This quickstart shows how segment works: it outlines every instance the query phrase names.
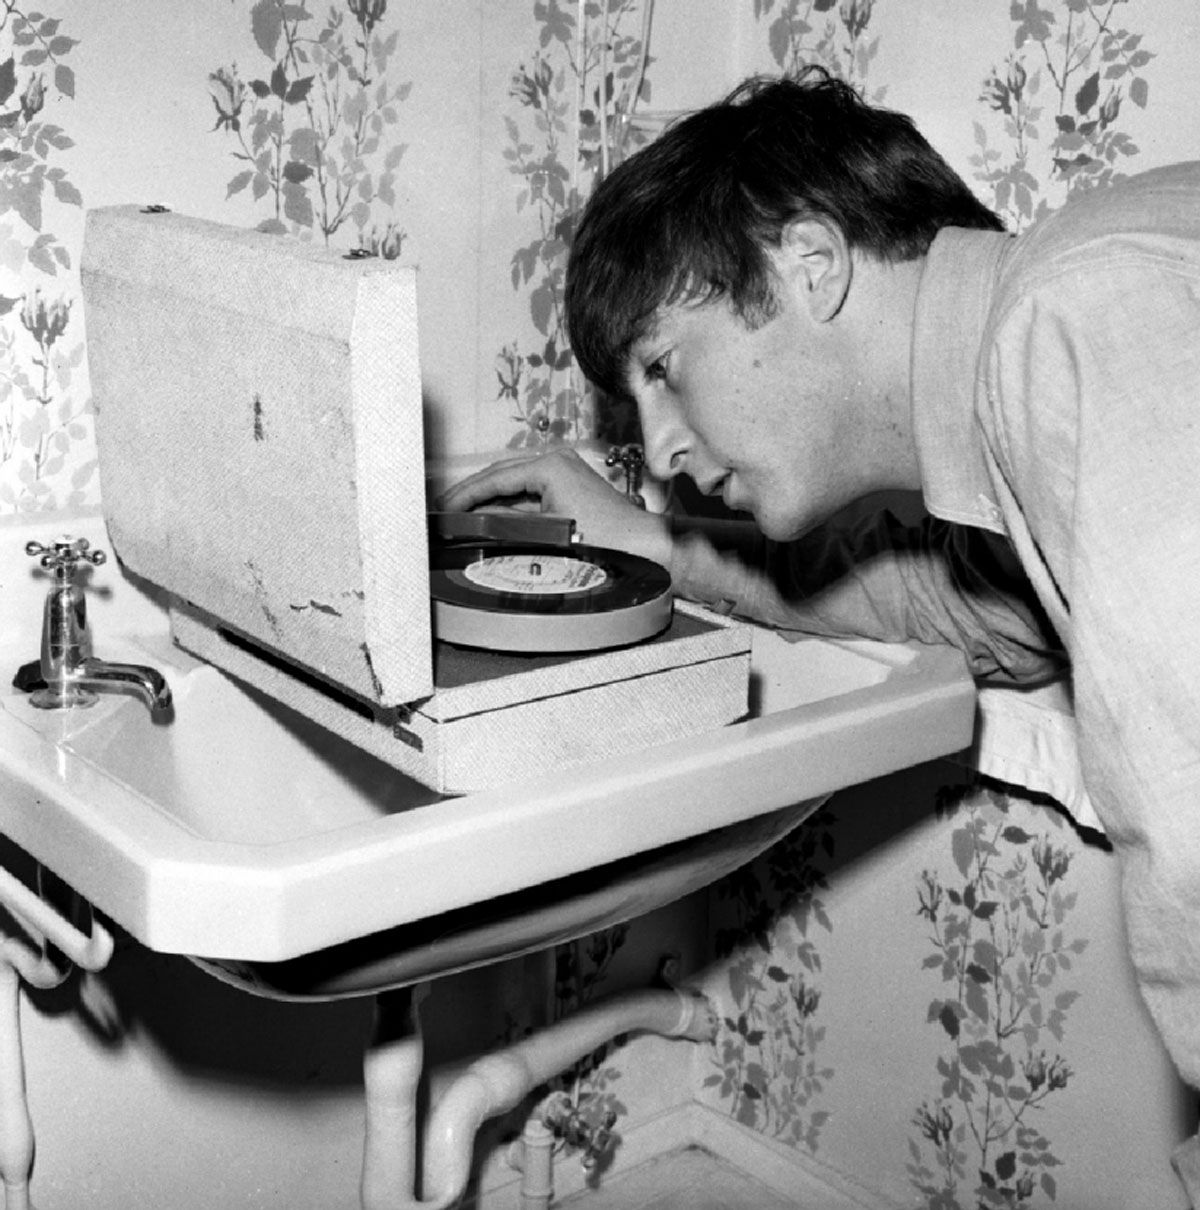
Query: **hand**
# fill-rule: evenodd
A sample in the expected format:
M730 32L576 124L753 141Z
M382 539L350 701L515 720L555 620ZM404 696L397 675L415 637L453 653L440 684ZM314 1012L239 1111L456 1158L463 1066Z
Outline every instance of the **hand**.
M438 503L446 511L467 511L483 505L509 504L533 498L540 504L540 511L574 518L584 544L629 551L669 567L672 544L666 519L632 505L570 447L556 447L547 453L504 460L476 472L449 489Z

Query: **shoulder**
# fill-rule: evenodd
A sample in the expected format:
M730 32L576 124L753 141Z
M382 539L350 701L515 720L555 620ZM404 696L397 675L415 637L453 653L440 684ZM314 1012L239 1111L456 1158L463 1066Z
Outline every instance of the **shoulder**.
M1056 449L1064 460L1079 426L1099 423L1127 431L1136 413L1148 411L1137 401L1193 398L1200 357L1200 164L1182 164L1148 173L1077 198L1013 242L1000 266L985 332L981 370L985 390L980 403L996 431L1008 435L1010 450L1022 443Z
M1044 218L1013 242L997 282L993 319L1000 321L1031 295L1064 296L1086 303L1109 290L1115 274L1124 270L1145 276L1200 275L1200 161L1166 166L1076 195L1061 208Z

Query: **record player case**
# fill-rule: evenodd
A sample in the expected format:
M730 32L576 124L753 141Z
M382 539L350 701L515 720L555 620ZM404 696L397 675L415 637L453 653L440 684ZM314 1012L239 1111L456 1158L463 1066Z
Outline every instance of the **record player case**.
M723 725L743 715L748 704L749 629L679 602L669 630L644 644L579 656L514 656L438 644L431 628L422 397L418 354L416 269L383 259L351 257L308 243L130 205L89 211L81 266L104 513L114 551L126 568L170 595L173 635L181 646L442 793L463 793L606 757L634 760L635 750Z

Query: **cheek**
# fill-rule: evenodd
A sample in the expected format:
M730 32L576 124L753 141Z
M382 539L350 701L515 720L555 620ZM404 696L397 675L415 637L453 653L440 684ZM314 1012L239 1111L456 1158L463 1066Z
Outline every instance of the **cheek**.
M750 468L778 455L779 440L786 438L779 425L785 416L786 388L768 360L761 352L752 357L738 357L736 349L728 356L719 358L706 349L706 355L695 357L689 366L686 415L692 429L720 461Z

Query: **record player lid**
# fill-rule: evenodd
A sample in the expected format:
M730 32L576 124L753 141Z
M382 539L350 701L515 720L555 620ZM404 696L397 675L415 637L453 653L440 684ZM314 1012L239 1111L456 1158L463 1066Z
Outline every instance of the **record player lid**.
M310 243L129 206L92 210L87 217L82 277L104 511L115 553L130 570L220 620L222 625L368 700L387 706L412 702L432 692L429 582L415 269L376 258L349 258Z

